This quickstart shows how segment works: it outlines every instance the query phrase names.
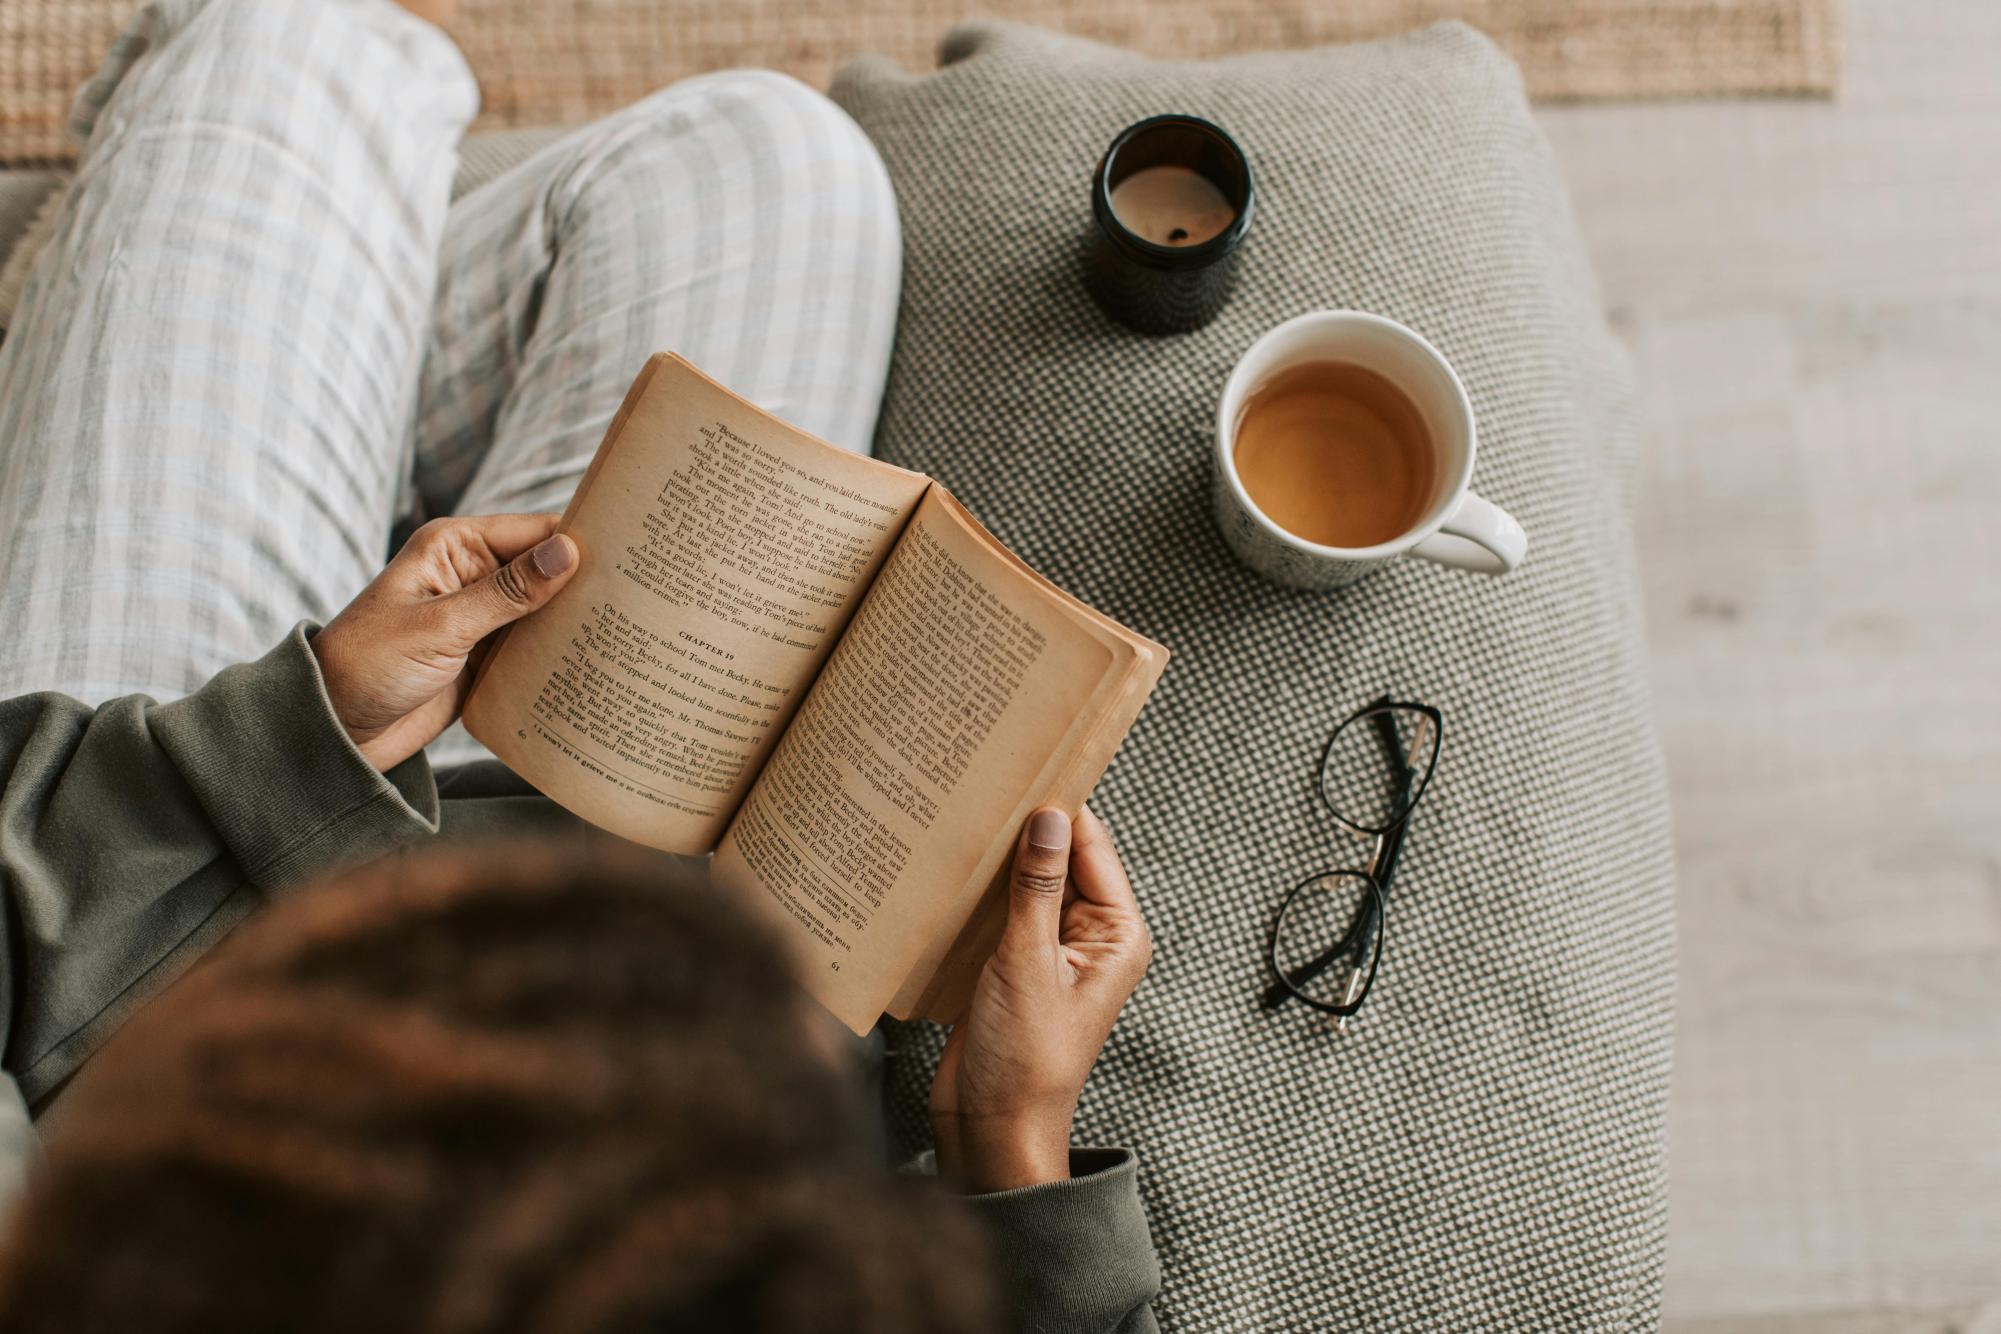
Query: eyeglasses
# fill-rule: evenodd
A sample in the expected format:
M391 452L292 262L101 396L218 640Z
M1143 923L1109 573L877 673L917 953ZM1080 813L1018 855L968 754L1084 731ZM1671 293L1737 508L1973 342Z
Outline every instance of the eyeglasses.
M1273 1010L1295 998L1334 1017L1333 1027L1342 1031L1367 997L1381 962L1391 885L1413 812L1430 781L1442 741L1442 714L1430 705L1394 701L1385 697L1347 717L1334 732L1321 759L1318 792L1334 819L1355 834L1373 839L1372 849L1363 868L1319 871L1300 880L1287 895L1272 928L1268 959L1274 981L1263 994L1262 1007Z

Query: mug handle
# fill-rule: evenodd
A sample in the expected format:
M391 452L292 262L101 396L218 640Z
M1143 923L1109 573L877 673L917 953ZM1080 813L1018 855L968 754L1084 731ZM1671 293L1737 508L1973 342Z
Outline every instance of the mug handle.
M1516 568L1526 556L1527 536L1520 523L1505 511L1471 492L1465 494L1439 530L1409 550L1412 554L1446 566L1494 575L1506 573Z

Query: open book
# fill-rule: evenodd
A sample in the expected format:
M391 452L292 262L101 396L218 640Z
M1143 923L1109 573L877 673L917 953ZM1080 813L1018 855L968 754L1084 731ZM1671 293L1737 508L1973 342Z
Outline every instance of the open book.
M467 729L520 775L572 812L629 840L674 853L714 853L713 880L766 906L797 946L809 990L859 1034L881 1015L956 1019L1004 924L1006 876L1015 838L1029 812L1046 803L1075 813L1096 783L1163 670L1168 651L1080 603L1028 569L933 480L826 444L758 409L671 354L653 356L634 383L561 522L582 554L578 575L543 609L513 626L485 659L463 714Z

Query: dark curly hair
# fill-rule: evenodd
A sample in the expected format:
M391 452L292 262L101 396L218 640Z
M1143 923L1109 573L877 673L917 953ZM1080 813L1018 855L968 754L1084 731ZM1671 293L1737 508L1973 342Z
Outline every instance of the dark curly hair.
M582 1331L975 1331L995 1328L996 1297L984 1244L962 1208L927 1183L886 1173L872 1148L859 1083L829 1057L779 942L736 904L699 885L664 883L658 862L582 862L523 849L476 859L418 859L299 894L245 927L125 1026L67 1094L42 1168L0 1254L0 1326L14 1334L108 1331Z

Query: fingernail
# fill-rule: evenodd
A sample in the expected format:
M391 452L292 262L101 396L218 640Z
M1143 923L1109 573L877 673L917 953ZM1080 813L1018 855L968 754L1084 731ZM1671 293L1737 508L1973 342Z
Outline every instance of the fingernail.
M1029 824L1028 839L1031 846L1043 850L1063 850L1069 843L1070 823L1067 817L1057 810L1045 807L1034 814Z
M571 567L574 559L574 546L565 536L557 535L546 539L535 547L532 553L532 562L538 574L545 578L554 578L563 574Z

